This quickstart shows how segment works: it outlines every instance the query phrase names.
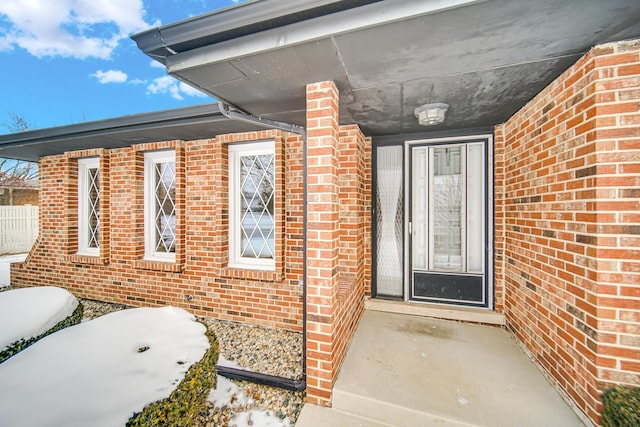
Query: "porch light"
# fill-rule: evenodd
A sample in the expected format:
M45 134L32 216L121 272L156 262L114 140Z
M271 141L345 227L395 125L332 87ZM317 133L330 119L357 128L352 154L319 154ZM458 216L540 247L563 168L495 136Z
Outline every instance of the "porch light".
M432 103L428 104L425 104L415 109L414 112L415 115L418 119L419 124L423 126L429 126L439 124L443 122L445 118L445 114L449 107L449 105L444 103Z

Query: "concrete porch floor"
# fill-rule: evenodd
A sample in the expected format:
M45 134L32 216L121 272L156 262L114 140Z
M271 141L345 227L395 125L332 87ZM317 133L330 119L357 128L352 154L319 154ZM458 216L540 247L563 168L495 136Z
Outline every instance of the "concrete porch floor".
M495 327L483 326L409 315L365 310L333 390L332 408L323 408L309 404L305 405L295 427L332 426L528 426L584 426L580 420L505 330Z

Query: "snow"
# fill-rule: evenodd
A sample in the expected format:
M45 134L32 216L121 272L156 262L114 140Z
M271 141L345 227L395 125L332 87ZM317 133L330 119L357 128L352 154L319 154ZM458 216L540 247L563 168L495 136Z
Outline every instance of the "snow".
M26 258L28 254L19 254L15 255L11 255L5 256L0 257L0 287L6 287L10 285L10 264L16 262L23 262Z
M168 397L182 379L191 365L201 359L209 346L203 325L196 322L194 316L181 309L171 307L130 309L109 314L65 329L48 336L0 365L0 425L7 426L25 425L32 426L110 426L125 425L129 418L149 403Z
M217 364L218 366L222 366L230 368L232 368L240 370L248 370L248 369L241 366L234 361L229 360L225 358L221 353L220 355Z
M240 391L237 385L230 380L218 374L216 388L211 391L209 395L208 400L213 403L215 408L220 408L233 405L240 406L244 406L248 403L252 403L252 400L249 399L244 392Z
M33 288L16 289L0 293L0 351L20 339L27 339L39 336L72 314L78 305L77 299L70 293L64 289L55 287L35 287Z
M237 409L245 406L254 404L253 398L247 396L237 385L227 378L218 375L216 388L209 393L208 400L213 403L215 408L231 407L236 414L235 417L230 420L229 425L234 425L238 427L258 426L263 427L288 427L292 424L287 417L283 420L272 414L268 411L256 410L247 410L237 413ZM220 359L225 359L221 355Z

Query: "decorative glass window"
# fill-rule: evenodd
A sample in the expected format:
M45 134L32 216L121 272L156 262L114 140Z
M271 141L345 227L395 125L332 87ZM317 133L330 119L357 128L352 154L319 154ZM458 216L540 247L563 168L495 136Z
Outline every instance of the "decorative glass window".
M175 261L176 227L176 171L175 150L148 152L144 153L145 183L145 260Z
M275 270L275 216L274 212L275 200L275 145L273 141L256 143L238 144L229 146L229 203L230 207L229 224L230 237L229 242L229 267L271 270Z
M83 158L78 160L78 255L98 256L100 245L100 183L99 160L98 156L90 158Z

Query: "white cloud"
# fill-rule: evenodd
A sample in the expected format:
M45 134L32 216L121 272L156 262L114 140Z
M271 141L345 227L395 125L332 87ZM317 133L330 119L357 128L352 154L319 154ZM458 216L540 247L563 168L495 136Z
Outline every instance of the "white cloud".
M158 78L154 79L152 83L147 86L148 93L155 94L164 94L168 93L174 98L180 100L184 99L179 92L178 82L170 76L165 76Z
M8 50L17 47L23 48L36 57L49 57L53 56L72 57L82 59L90 57L108 59L121 40L126 39L131 33L143 30L154 24L144 22L145 11L141 0L112 0L106 1L84 0L13 0L0 2L0 18L12 25L0 34L0 50Z
M122 83L126 82L128 77L127 74L119 70L109 70L105 71L99 70L90 76L97 78L101 84L112 83Z
M147 82L148 81L138 78L134 78L129 81L129 83L135 85L146 84Z
M179 87L180 91L186 95L190 96L199 97L207 97L207 95L199 90L192 87L183 82L179 82Z
M154 79L153 81L147 88L148 93L155 94L168 94L175 99L179 100L183 100L185 95L186 96L206 97L207 95L177 80L170 76L165 76Z
M155 60L151 60L150 62L150 66L153 68L156 68L165 69L165 65Z

